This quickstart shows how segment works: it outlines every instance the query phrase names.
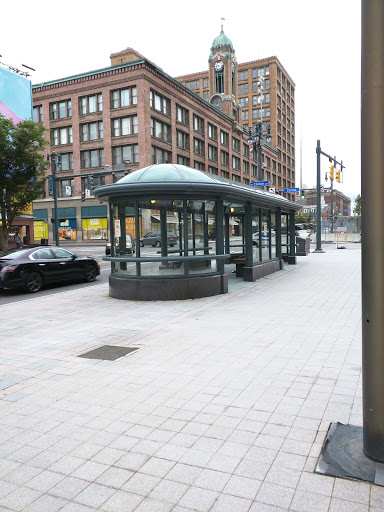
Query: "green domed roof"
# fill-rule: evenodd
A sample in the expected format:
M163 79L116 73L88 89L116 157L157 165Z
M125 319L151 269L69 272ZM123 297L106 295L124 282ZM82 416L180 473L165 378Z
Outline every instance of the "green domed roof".
M222 29L220 35L215 38L212 44L212 49L216 48L220 46L228 46L232 48L233 48L233 45L230 39L224 34L223 30Z

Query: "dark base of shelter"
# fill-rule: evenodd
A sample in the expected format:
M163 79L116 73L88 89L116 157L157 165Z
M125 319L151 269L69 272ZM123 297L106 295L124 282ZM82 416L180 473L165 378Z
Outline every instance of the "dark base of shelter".
M243 270L243 274L244 281L252 281L252 282L278 271L283 269L283 264L282 260L276 260L249 267L244 266Z
M109 281L109 293L112 298L127 300L154 301L155 300L179 300L194 299L228 293L228 275L213 275L213 276L178 278L160 278L156 279L146 278L130 278L110 276Z

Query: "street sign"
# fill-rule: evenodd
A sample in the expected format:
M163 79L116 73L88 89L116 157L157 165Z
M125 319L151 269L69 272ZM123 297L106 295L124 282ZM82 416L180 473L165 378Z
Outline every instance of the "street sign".
M276 192L275 188L271 187L269 189L270 194L271 193L275 193Z
M88 199L91 195L91 191L90 190L86 188L85 191L85 195Z
M261 181L251 182L250 185L256 187L261 187L259 186L265 187L263 186L268 186L270 185L270 181L266 180L268 181Z
M66 190L66 194L67 196L71 196L72 195L72 191L70 186L66 186L65 188Z
M321 193L325 192L324 191L324 185L321 185L320 188Z
M296 193L300 191L300 189L298 188L285 188L284 191L284 193Z

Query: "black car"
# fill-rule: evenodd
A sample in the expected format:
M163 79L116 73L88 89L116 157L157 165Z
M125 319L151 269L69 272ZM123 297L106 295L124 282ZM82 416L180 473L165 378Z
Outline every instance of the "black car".
M38 292L44 285L54 283L75 280L83 280L87 282L93 282L100 273L100 268L98 263L94 258L86 256L78 256L66 249L54 246L50 246L40 247L36 247L16 250L12 250L0 254L0 288L22 288L31 293Z
M131 254L135 253L135 239L132 238L131 234L126 234L126 254ZM111 252L111 242L106 243L105 254L110 256ZM116 253L119 253L119 246L118 239L115 239L115 243Z
M150 245L153 247L161 247L161 231L151 231L143 236L140 240L140 246L143 247L146 245ZM178 237L175 233L171 232L167 232L167 245L172 247L178 242Z

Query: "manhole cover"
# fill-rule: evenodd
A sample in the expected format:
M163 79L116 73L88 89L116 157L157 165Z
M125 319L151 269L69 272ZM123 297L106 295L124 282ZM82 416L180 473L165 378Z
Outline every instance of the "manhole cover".
M84 358L106 360L115 360L135 351L140 347L125 347L105 345L93 350L79 356L78 357Z

